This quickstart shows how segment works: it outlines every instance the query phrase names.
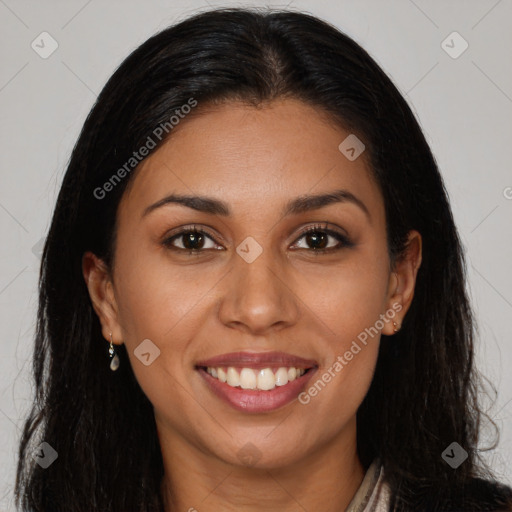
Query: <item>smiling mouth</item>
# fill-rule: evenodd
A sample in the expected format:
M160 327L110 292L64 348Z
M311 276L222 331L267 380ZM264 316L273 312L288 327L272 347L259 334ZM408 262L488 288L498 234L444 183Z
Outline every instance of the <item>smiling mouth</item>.
M279 387L285 386L289 383L298 379L310 371L313 368L295 367L291 366L256 368L227 366L199 366L197 368L207 373L215 379L233 388L248 390L269 391Z

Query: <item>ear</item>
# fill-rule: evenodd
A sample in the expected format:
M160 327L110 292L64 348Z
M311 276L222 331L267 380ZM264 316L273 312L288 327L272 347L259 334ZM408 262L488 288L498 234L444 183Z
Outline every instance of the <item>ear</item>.
M122 344L122 331L118 319L118 309L115 297L112 279L105 262L91 252L86 252L82 258L82 268L83 274L89 293L93 307L99 318L102 328L102 333L105 339L110 343L110 333L112 333L112 340L114 344Z
M413 299L416 282L417 273L422 261L422 239L420 233L412 229L408 235L408 242L404 253L397 261L394 268L389 277L387 308L395 312L394 318L390 321L386 322L381 334L392 335L395 333L393 321L397 324L396 328L399 329L408 310L411 304Z

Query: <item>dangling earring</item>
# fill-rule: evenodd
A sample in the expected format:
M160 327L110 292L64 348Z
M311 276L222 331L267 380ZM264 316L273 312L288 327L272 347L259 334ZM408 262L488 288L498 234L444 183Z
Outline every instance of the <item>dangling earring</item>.
M393 320L394 331L395 333L399 331L402 328L394 321Z
M110 333L110 340L109 355L111 359L110 366L111 371L116 371L119 367L120 361L118 356L115 352L113 345L112 337L112 333Z

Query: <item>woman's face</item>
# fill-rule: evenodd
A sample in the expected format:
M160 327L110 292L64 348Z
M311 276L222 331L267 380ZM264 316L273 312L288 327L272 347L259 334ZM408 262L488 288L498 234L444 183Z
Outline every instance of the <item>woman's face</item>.
M290 98L257 109L237 102L203 110L200 115L183 120L166 143L144 160L119 205L113 282L96 280L106 291L96 295L90 280L90 290L107 339L125 343L136 378L153 405L160 440L175 449L184 446L229 463L273 467L294 463L333 443L354 445L355 414L371 383L378 352L380 333L393 334L393 320L400 324L411 300L418 260L404 262L392 274L387 250L384 204L377 185L371 180L364 151L359 157L351 137L340 150L339 145L351 134L328 122L315 108ZM185 202L161 201L171 195L209 198ZM199 367L220 356L220 360L211 363L217 378ZM292 367L309 370L294 381ZM274 389L244 389L237 385L237 376L247 388L257 385ZM189 233L193 226L207 234ZM329 200L314 197L334 194Z

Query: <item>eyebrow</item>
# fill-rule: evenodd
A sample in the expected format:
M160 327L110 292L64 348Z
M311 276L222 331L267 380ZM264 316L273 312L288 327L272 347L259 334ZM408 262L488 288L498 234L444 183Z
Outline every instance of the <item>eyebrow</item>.
M372 220L369 211L365 204L357 197L347 190L341 189L327 193L312 195L302 195L288 202L285 206L282 213L283 216L296 215L304 212L321 208L336 203L351 203L357 206L365 213L369 220ZM225 217L230 216L231 212L228 204L221 200L205 196L199 196L171 194L148 206L143 212L141 218L147 215L151 212L163 206L170 204L179 204L198 211L206 213Z

